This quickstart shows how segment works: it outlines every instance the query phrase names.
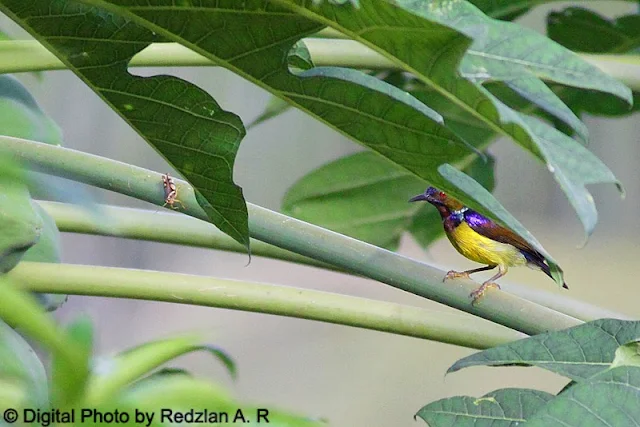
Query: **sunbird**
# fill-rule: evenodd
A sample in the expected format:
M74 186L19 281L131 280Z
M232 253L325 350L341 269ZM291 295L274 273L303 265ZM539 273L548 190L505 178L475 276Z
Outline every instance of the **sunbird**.
M482 297L488 288L501 288L495 281L506 274L510 266L527 266L534 269L543 271L546 275L553 279L544 257L524 240L513 232L465 206L457 200L433 187L429 187L424 193L411 198L409 202L426 201L435 206L440 214L446 235L458 252L471 260L487 266L460 272L451 270L446 275L443 280L463 277L468 279L470 274L498 268L498 272L470 294L473 299L472 304ZM563 287L568 289L567 285L563 282Z

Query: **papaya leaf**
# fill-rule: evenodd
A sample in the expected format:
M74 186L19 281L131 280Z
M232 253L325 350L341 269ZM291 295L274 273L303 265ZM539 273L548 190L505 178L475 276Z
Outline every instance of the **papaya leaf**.
M222 109L211 96L199 88L179 78L163 75L148 77L135 76L127 72L127 65L132 57L152 43L162 40L156 33L137 25L128 19L77 1L34 0L26 4L20 0L2 0L0 9L42 43L74 72L187 179L205 202L203 207L211 222L224 232L248 248L249 243L247 209L241 190L232 180L233 165L239 144L245 133L241 120L235 115Z
M499 113L491 103L501 104L496 100L486 101L489 96L473 83L459 76L457 68L471 40L457 31L415 15L387 2L360 1L360 8L336 6L326 2L304 8L294 2L274 0L266 5L258 1L205 3L195 7L188 3L177 4L169 0L157 0L141 4L133 0L77 0L83 3L96 5L131 19L170 40L184 44L200 54L237 73L318 118L337 130L388 158L433 185L447 191L473 208L489 216L495 217L473 195L463 192L432 168L425 166L435 164L436 156L441 159L440 163L456 162L470 146L478 148L484 141L465 141L446 128L441 116L406 93L361 72L332 67L314 68L297 75L289 73L286 57L296 41L318 31L326 24L387 54L406 70L416 72L429 84L471 114L480 119L492 130L515 135L533 154L540 155L528 134L529 128L514 112L506 107ZM530 235L509 215L503 214L498 220L526 238ZM552 263L556 263L534 239L528 241ZM501 119L504 109L512 115L510 120ZM578 143L567 137L566 144ZM247 36L247 28L251 28L251 36ZM513 126L514 119L521 126Z
M547 79L610 92L626 100L630 100L630 91L625 86L581 60L571 52L545 38L511 23L492 21L465 1L444 2L440 8L438 2L425 3L408 0L393 3L361 2L360 14L356 18L354 12L325 5L313 8L299 0L274 0L309 18L328 25L374 49L399 66L413 73L427 85L447 96L449 100L484 122L490 129L510 136L526 149L543 159L558 181L579 175L564 168L575 169L580 162L548 158L541 152L540 147L547 145L547 138L567 151L579 150L580 144L560 132L552 133L546 124L529 121L528 117L511 110L479 83L487 79L510 79L523 76L530 78L538 74ZM583 186L593 179L613 175L605 165L599 162L592 174L562 186L573 205L583 207L578 214L587 234L591 234L597 215L593 199ZM498 220L526 239L531 236L509 216L498 218L469 193L465 193L447 183L444 189L469 206ZM436 30L432 21L454 28L472 39L459 38L456 43L450 40L431 47L432 38L428 36ZM473 75L473 81L466 80L458 72L458 65L463 58L477 70L467 67L466 71ZM552 264L558 265L536 241L527 240ZM539 53L531 58L526 55L532 49ZM479 76L482 67L491 71ZM599 182L617 182L614 178ZM467 59L475 54L475 60Z
M545 333L473 354L456 362L447 372L454 372L466 367L482 365L494 366L515 365L528 365L537 366L565 376L577 382L583 381L603 371L610 369L617 356L620 365L620 347L640 340L640 322L611 319L601 319L564 330ZM628 347L626 347L626 353L628 357ZM624 360L631 360L626 356Z

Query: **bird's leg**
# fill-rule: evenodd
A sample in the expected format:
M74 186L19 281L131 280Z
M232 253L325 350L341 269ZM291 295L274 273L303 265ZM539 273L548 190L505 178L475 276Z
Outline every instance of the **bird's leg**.
M498 265L499 270L498 273L486 281L477 289L473 291L470 295L473 298L472 303L473 306L480 298L482 298L487 289L491 288L495 288L500 289L500 286L496 283L494 281L505 275L508 271L507 267L503 265Z
M469 275L475 273L489 270L494 269L497 265L490 265L484 267L468 270L462 272L458 272L453 270L449 271L444 277L443 282L450 279L461 278L465 278L470 279Z

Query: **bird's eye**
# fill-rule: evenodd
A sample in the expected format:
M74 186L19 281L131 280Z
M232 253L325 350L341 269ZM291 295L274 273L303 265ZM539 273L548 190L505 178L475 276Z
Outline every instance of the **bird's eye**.
M439 193L440 198L441 197L445 197L445 193L441 191Z

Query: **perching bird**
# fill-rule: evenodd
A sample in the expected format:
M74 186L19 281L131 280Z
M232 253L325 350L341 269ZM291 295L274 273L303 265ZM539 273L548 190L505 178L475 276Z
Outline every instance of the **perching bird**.
M543 271L546 275L553 279L543 256L518 235L478 213L433 187L429 187L424 193L410 199L409 202L422 201L427 201L437 208L442 218L445 233L457 251L471 260L488 266L461 272L449 271L443 280L461 277L469 278L470 274L493 269L498 267L498 273L485 282L470 295L475 303L489 287L501 288L495 281L506 274L509 266L524 266ZM568 289L567 285L563 282L563 287Z

